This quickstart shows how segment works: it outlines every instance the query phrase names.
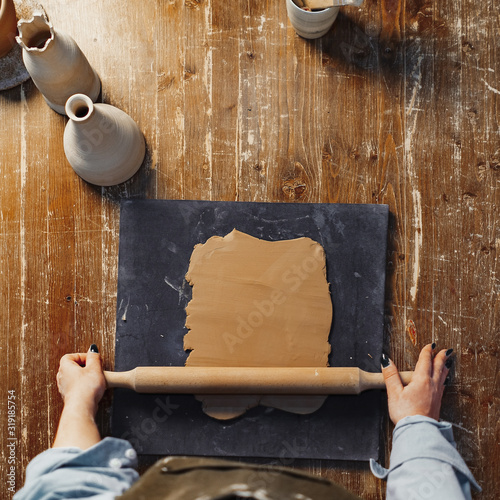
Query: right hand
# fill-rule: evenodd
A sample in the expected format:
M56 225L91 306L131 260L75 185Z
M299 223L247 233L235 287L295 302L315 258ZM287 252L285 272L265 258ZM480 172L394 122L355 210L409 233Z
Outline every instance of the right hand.
M420 415L439 420L440 407L445 385L443 385L449 372L446 362L451 352L446 357L447 350L442 350L434 356L431 343L422 349L410 383L406 387L402 384L397 367L389 359L389 366L382 368L387 390L389 415L393 423L397 424L401 419L407 416Z

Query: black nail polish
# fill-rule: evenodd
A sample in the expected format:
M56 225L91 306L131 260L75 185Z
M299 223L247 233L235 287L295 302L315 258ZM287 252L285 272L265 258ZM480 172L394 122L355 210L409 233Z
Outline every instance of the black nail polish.
M433 351L436 347L436 343L434 341L431 346L431 348Z
M385 368L389 366L390 362L390 360L388 356L384 353L382 353L381 358L381 364L383 368Z
M453 363L453 360L452 359L448 359L445 363L446 368L449 369L450 369Z
M448 357L452 354L453 350L452 348L451 348L447 350L445 354L447 358Z
M95 353L99 353L98 348L96 344L92 344L90 347L90 351Z

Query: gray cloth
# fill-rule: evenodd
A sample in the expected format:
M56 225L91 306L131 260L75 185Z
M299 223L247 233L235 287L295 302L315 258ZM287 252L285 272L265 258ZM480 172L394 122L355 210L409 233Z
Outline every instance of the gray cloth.
M415 416L401 420L395 428L390 468L386 469L372 460L371 467L376 477L387 478L387 500L470 500L470 486L480 489L471 473L455 448L451 424L436 421L427 417ZM86 451L76 448L53 448L45 451L33 459L27 467L25 486L15 495L14 500L59 500L63 498L101 500L112 500L127 491L138 479L135 452L127 441L114 438L106 438ZM267 478L260 483L255 479L253 487L268 484L269 478L281 476L291 481L305 478L302 474L294 470L285 472L281 469L274 470L261 470L249 465L248 470L258 479ZM152 472L163 467L172 468L170 475L162 474L163 478L175 475L174 458L165 463L159 462ZM238 470L229 462L213 472L219 475ZM319 488L328 488L329 482L315 477L312 482ZM188 458L195 463L198 459Z

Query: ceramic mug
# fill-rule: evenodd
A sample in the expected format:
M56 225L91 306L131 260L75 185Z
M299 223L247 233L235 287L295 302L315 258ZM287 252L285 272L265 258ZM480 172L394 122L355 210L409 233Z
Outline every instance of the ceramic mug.
M316 11L306 11L295 4L293 0L286 0L287 13L291 23L298 35L304 38L311 39L319 38L327 33L330 29L338 14L340 7L332 7Z

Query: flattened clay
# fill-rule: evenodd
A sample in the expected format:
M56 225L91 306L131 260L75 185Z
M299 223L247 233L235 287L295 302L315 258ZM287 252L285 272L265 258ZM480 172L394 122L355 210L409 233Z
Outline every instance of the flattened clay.
M190 330L184 337L184 350L191 350L186 366L277 366L316 367L327 366L330 347L328 340L332 318L332 305L326 274L325 254L321 245L308 238L269 242L235 230L224 237L215 236L194 247L186 279L192 287L192 299L186 307L186 327ZM326 397L318 396L203 395L196 397L202 402L204 413L219 419L233 418L259 404L301 414L311 413L320 408Z

